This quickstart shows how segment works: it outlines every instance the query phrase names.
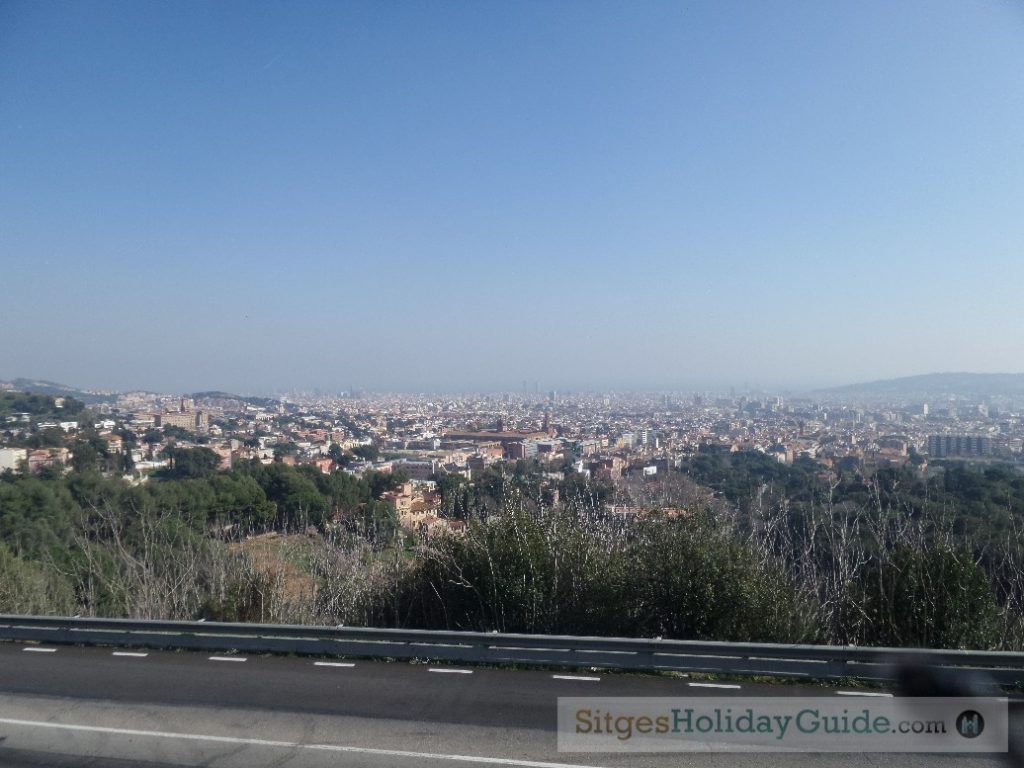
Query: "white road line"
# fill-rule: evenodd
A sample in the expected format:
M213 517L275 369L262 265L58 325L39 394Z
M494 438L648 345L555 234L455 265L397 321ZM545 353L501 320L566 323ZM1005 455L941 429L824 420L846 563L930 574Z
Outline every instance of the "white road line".
M230 657L216 656L209 657L209 661L228 662L246 662L248 658L244 657Z
M21 650L28 652L51 653L57 652L57 648L30 647L26 647Z
M140 730L0 718L0 724L17 726L140 737L147 737L200 742L312 750L342 753L350 753L416 759L430 759L482 764L515 766L519 768L598 768L594 766L480 756L421 752L326 744L304 744L296 742L197 734Z
M712 688L721 689L739 689L742 687L737 684L705 683L701 682L689 682L687 686L694 687Z
M114 656L121 657L144 658L148 656L148 653L142 652L131 652L115 651L111 654Z
M331 662L316 661L313 666L334 667L339 667L350 668L356 665L353 663Z
M473 671L471 670L452 668L432 668L434 667L428 669L428 672L442 673L461 674L473 674Z
M553 679L585 681L600 681L601 677L587 676L561 675L555 674L551 676Z
M861 691L836 691L836 695L847 696L878 697L893 697L892 693Z

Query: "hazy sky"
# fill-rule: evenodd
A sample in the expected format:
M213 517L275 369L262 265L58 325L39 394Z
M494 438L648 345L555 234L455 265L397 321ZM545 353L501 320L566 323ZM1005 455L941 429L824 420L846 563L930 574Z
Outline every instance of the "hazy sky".
M279 388L520 389L523 379L547 388L682 387L702 382L801 385L839 383L940 370L1019 371L1024 354L1024 9L1012 0L661 2L192 2L5 2L0 10L0 378L30 375L89 387L261 391Z

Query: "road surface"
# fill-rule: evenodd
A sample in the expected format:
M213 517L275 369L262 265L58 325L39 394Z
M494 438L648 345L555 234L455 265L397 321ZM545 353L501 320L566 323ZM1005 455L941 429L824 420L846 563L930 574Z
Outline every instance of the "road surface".
M0 643L0 767L72 766L101 768L209 766L215 768L399 766L516 766L520 768L658 766L739 766L743 768L882 766L889 768L974 766L992 768L1006 764L997 756L902 754L684 754L648 755L559 753L556 747L556 704L558 696L736 696L851 696L867 693L854 689L699 680L677 677L580 672L565 673L351 660L116 649Z

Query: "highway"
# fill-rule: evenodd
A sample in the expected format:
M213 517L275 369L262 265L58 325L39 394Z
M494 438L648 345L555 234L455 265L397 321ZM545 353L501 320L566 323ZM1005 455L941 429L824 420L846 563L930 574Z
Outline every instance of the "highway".
M551 768L558 766L747 766L751 768L830 766L1003 766L998 756L903 754L686 754L648 755L559 753L556 747L556 701L559 696L792 696L860 696L868 691L828 687L693 680L683 677L497 669L367 661L0 643L0 767L79 766L98 768L209 766L217 768L393 766L460 766L485 765Z

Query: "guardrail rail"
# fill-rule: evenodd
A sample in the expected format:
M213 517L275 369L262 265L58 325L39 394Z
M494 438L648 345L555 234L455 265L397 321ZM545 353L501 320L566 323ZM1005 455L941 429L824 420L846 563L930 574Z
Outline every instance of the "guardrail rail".
M122 647L280 653L363 658L416 659L462 663L535 665L644 671L669 671L816 679L892 680L895 667L902 663L926 663L934 668L978 673L1002 686L1024 686L1024 653L984 651L884 648L592 637L236 623L20 616L0 614L0 640Z

